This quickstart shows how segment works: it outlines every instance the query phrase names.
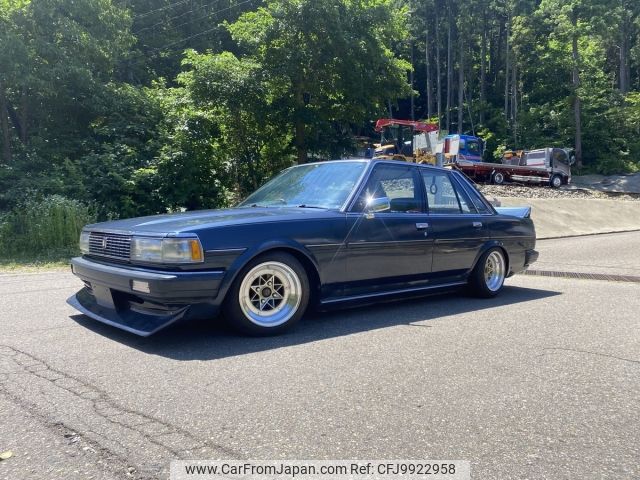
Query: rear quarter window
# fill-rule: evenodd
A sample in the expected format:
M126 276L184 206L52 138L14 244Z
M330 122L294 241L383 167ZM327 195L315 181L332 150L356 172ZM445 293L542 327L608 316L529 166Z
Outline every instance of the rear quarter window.
M422 169L421 173L424 183L427 199L429 213L438 214L452 214L475 213L475 209L468 196L460 187L455 185L450 175L446 172Z

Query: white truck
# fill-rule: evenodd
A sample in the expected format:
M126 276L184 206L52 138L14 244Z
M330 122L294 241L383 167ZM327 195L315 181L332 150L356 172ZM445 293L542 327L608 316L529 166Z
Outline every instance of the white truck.
M571 183L571 166L575 160L570 149L551 147L521 152L504 156L501 164L469 160L461 157L454 157L448 165L461 171L476 181L500 184L510 181L532 183L548 183L553 189Z

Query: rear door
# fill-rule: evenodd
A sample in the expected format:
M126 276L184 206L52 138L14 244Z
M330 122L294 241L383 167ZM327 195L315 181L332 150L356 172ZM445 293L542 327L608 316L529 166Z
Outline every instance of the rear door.
M465 191L457 181L452 172L424 167L420 169L425 189L432 235L434 240L433 251L432 274L434 281L451 282L463 280L468 272L473 267L483 245L488 240L489 230L486 224L487 215L479 212Z

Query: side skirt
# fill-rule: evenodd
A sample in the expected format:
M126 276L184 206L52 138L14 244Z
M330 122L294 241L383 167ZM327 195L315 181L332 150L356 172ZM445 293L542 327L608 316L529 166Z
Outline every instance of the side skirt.
M449 289L466 285L467 281L460 281L456 282L446 283L434 285L410 288L381 292L377 292L369 294L364 294L326 299L319 302L319 308L328 307L342 303L375 301L384 299L388 297L407 295L419 295L422 293L426 293L441 289Z

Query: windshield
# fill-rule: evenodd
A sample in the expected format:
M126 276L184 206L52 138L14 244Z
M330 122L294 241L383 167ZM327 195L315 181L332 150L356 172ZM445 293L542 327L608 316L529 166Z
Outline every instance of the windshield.
M367 164L367 162L337 162L313 164L297 166L286 170L271 180L238 205L238 207L259 206L286 206L334 209L340 208L344 204Z

